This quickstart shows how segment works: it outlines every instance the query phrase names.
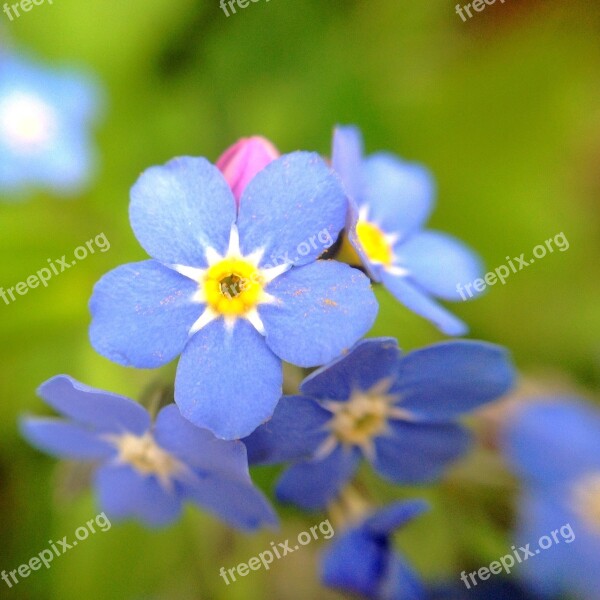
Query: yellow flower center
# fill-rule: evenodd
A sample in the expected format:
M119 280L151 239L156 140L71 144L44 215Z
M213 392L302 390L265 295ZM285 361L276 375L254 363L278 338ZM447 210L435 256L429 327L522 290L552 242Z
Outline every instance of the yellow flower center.
M388 266L392 263L393 255L391 245L388 241L385 235L376 225L364 220L359 220L356 226L356 232L360 243L370 261Z
M381 435L386 431L389 419L399 419L410 420L411 416L409 412L397 406L398 395L388 393L393 381L384 379L368 390L354 390L346 402L330 401L325 404L326 408L333 413L328 425L332 436L327 448L334 442L352 446L359 446L368 453L372 452L373 446L373 439Z
M217 313L228 316L242 316L257 306L260 300L263 291L264 281L256 267L249 262L238 258L226 258L213 265L206 271L202 285L207 304Z
M575 510L588 526L600 535L600 472L596 472L583 478L574 488L572 497Z
M139 436L129 433L117 436L110 436L109 440L119 449L119 457L122 462L129 464L144 475L155 475L164 483L168 483L173 475L182 472L186 468L176 459L158 445L150 433Z

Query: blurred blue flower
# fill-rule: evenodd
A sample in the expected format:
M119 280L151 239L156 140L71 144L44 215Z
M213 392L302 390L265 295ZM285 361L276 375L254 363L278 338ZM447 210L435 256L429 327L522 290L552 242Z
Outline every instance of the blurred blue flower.
M98 85L87 74L69 69L53 69L30 61L22 57L0 53L0 192L18 194L35 187L46 188L61 194L77 192L89 181L95 162L94 151L90 137L90 128L98 113L100 91Z
M600 416L598 412L574 398L549 398L535 400L518 410L509 423L504 438L505 453L516 472L523 480L523 494L518 535L518 544L530 543L532 548L549 546L522 564L521 568L527 580L542 594L568 593L588 600L600 598ZM540 541L545 536L549 539Z
M246 451L241 442L217 440L210 432L196 428L181 416L176 406L172 404L162 409L153 424L149 414L142 406L127 398L88 387L67 376L56 376L39 387L39 394L47 403L70 420L51 418L27 418L22 421L22 434L36 447L58 457L97 463L95 482L101 507L111 518L120 519L133 517L153 526L168 524L179 517L184 501L193 502L235 527L250 531L262 525L275 525L277 519L266 499L252 484L248 470Z
M305 367L321 365L342 353L370 329L377 312L377 304L367 276L343 263L317 259L333 242L344 225L347 201L335 176L318 155L298 152L274 160L252 179L242 194L238 213L231 188L219 170L203 158L180 158L146 171L133 188L130 209L131 224L139 242L154 259L122 266L105 275L95 287L90 306L93 317L89 336L97 352L120 364L150 369L167 363L181 354L175 382L175 399L184 416L198 426L212 430L219 438L232 439L246 436L271 416L282 392L281 360Z
M420 165L405 162L390 153L378 153L363 159L363 144L360 132L356 127L338 127L334 134L332 157L333 168L340 174L350 199L350 208L347 226L347 236L352 248L348 248L353 263L362 263L373 280L381 283L401 302L411 310L433 322L440 330L449 335L461 335L467 332L467 326L435 301L432 297L453 301L461 300L456 284L471 281L481 276L482 264L478 256L461 242L445 233L422 229L431 212L435 191L430 172Z
M401 527L428 508L426 503L421 501L396 502L367 516L334 539L323 553L321 565L321 579L327 586L374 600L427 600L426 592L420 581L402 557L394 550L391 537L395 530Z
M366 457L381 476L395 483L420 483L436 479L450 463L465 453L469 446L470 436L456 421L461 415L497 398L508 390L513 382L514 372L506 351L500 347L482 342L460 341L437 344L402 356L395 338L361 340L347 355L316 371L303 381L300 387L301 396L286 396L280 402L271 419L246 439L250 462L264 464L299 460L284 473L277 486L277 495L283 501L292 502L308 510L322 508L330 502L356 471L361 456Z

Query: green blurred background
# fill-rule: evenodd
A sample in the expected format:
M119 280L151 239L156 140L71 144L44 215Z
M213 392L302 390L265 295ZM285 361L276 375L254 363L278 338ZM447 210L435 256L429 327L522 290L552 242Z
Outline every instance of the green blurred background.
M80 64L94 70L107 86L106 116L96 132L101 158L98 176L88 193L70 201L39 194L27 202L0 202L0 286L10 287L103 231L112 246L9 305L0 304L0 569L12 570L98 513L90 493L73 494L73 473L27 446L17 434L18 415L45 410L34 394L38 384L57 373L68 373L88 384L139 398L150 381L171 374L124 369L95 354L87 341L88 301L94 281L118 264L146 258L127 224L128 191L142 170L178 155L201 155L213 160L240 136L263 133L285 152L303 148L328 154L333 124L354 122L363 128L368 151L387 149L431 167L440 189L432 225L462 238L481 252L489 269L563 231L570 250L554 253L491 289L479 300L451 307L472 325L471 336L507 345L533 388L576 389L593 397L600 385L600 204L600 11L593 1L510 0L494 4L465 24L455 13L453 0L262 0L227 18L214 0L57 0L41 5L12 23L0 16L1 43L34 52L46 61ZM0 597L19 599L180 600L340 598L320 588L315 570L320 541L227 588L217 574L220 566L231 567L322 520L325 515L305 515L286 509L283 531L247 536L232 532L209 517L189 509L181 523L157 533L129 523L95 536L9 590L0 581ZM480 448L442 484L425 490L394 489L363 473L379 500L423 494L433 500L434 510L399 535L401 546L427 577L456 579L463 567L486 564L504 553L510 539L512 486L489 451ZM381 311L373 333L397 336L405 349L442 339L431 325L402 308L380 290ZM276 473L264 468L255 475L267 491Z

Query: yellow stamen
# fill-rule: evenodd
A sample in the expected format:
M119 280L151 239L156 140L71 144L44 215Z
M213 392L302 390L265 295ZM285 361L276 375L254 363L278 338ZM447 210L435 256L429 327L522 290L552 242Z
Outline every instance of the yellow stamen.
M365 253L371 262L378 263L388 266L392 263L393 257L392 247L385 234L375 225L365 220L359 219L356 228L356 233L360 243Z
M217 313L228 316L240 316L249 312L260 302L263 292L264 281L258 269L248 261L238 258L225 258L211 266L206 272L202 284L205 298L209 307Z

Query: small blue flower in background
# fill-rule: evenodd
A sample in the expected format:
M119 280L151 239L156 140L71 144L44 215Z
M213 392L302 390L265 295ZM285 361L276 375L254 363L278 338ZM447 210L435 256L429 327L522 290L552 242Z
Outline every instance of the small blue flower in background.
M535 549L541 537L548 536L551 546L520 565L525 577L541 594L568 593L587 600L600 598L600 413L575 398L548 398L535 400L520 408L510 421L504 436L504 451L515 472L524 480L518 543L529 543ZM549 545L545 539L543 545Z
M482 275L482 265L478 256L461 242L446 234L422 229L432 209L435 189L430 173L421 165L404 162L390 153L378 153L363 159L363 146L361 134L356 127L337 127L334 136L332 158L333 167L340 174L351 202L347 231L353 263L362 263L373 280L381 283L401 302L411 310L433 322L441 331L449 335L461 335L467 332L467 326L432 298L454 301L462 300L456 287L458 283L472 281Z
M100 92L95 82L86 74L74 70L50 68L17 56L0 53L0 193L17 195L34 188L46 188L60 194L76 193L89 181L95 162L93 146L90 137L90 127L97 116Z
M395 503L366 516L334 539L323 553L321 565L321 579L327 586L374 600L427 600L425 589L413 571L399 554L394 551L391 536L395 530L403 526L428 508L426 503L421 501L408 501Z
M276 488L280 500L290 502L309 510L322 508L328 504L355 473L361 457L366 457L381 476L395 483L418 483L430 481L440 476L446 467L467 451L471 435L455 421L463 414L497 398L509 390L513 383L514 371L506 351L498 346L482 342L458 341L436 344L403 356L394 338L361 340L347 355L316 371L304 380L300 387L301 396L284 396L270 420L245 440L251 465L296 461L283 475Z
M378 307L367 276L345 264L317 258L334 242L345 222L347 200L335 176L319 156L299 151L277 159L258 172L243 191L238 212L232 190L219 170L203 158L180 158L145 171L132 190L130 221L137 238L153 260L120 266L98 281L89 305L93 318L89 335L95 350L119 364L148 369L166 364L181 354L175 382L175 400L185 418L225 439L243 438L271 416L282 392L282 360L304 367L320 365L341 354L369 330L375 319Z
M97 463L95 484L102 509L113 519L136 518L152 526L166 525L179 517L184 501L195 503L233 526L252 531L262 525L275 525L278 521L267 500L253 485L249 476L246 452L242 442L217 440L210 432L196 428L183 418L174 404L162 409L153 424L149 414L142 406L127 398L88 387L67 376L55 376L40 387L39 394L47 403L69 420L53 418L25 418L22 424L23 435L37 448L59 457Z

